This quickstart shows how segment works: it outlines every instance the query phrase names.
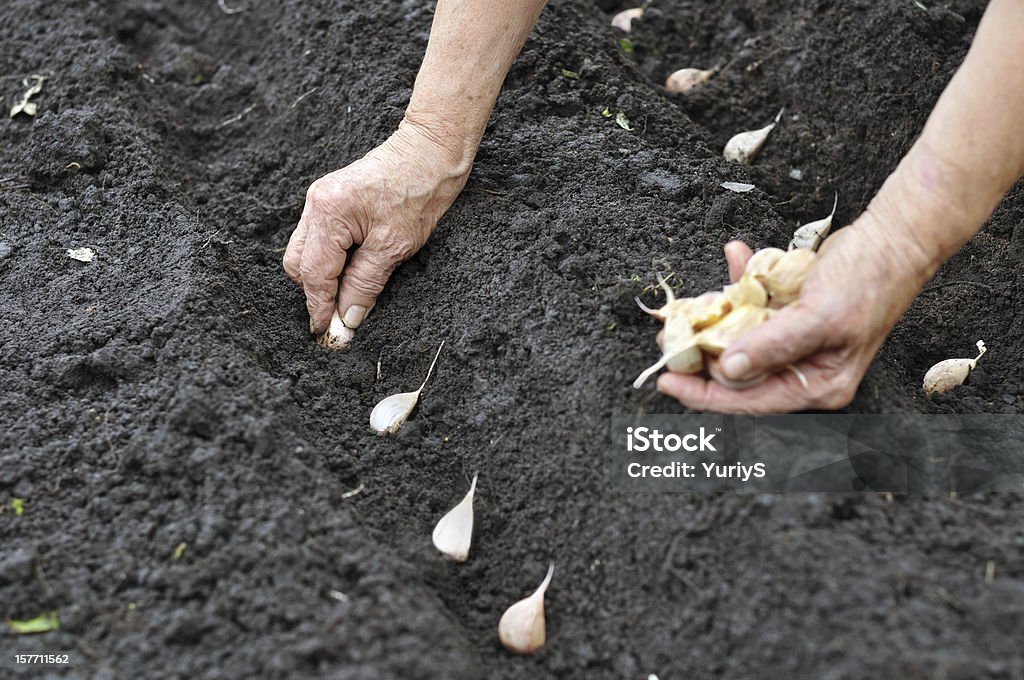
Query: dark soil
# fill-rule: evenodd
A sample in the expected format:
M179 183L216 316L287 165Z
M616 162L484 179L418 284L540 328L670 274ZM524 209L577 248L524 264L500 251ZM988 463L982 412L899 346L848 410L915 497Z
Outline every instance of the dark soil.
M0 634L0 652L70 649L78 658L70 676L97 678L616 678L1024 678L1024 539L1017 496L959 498L799 495L625 495L612 492L601 464L611 414L679 411L678 404L628 384L654 356L654 325L631 302L657 270L677 272L687 294L723 283L722 244L738 236L758 247L785 244L794 225L825 215L839 191L838 223L853 220L907 149L969 45L983 2L781 0L655 1L623 52L608 22L615 3L554 2L507 79L468 186L426 247L399 270L349 352L330 354L310 341L301 294L278 264L310 181L357 158L388 135L400 119L429 32L430 2L226 1L246 11L228 16L213 2L7 0L0 9L0 83L5 109L23 92L20 74L47 73L38 116L0 122L0 617L25 618L56 608L62 630L35 637ZM940 272L888 340L849 411L1018 413L1024 404L1023 190L1018 186L978 236ZM538 584L550 559L557 565L548 600L549 644L532 658L512 657L499 646L494 627L503 608ZM474 472L481 473L474 554L464 566L444 562L429 544L432 525L463 494ZM366 427L370 407L384 395L416 387L441 339L448 341L418 413L397 437L377 438ZM920 377L937 359L971 355L979 337L991 350L967 385L935 401L921 395ZM782 105L787 114L753 168L730 167L719 154L731 133L767 124ZM727 65L729 69L689 97L670 95L659 84L676 67ZM749 180L759 188L745 195L720 190L722 180ZM64 251L82 245L98 252L91 265L69 260ZM629 116L632 132L615 125L619 110Z

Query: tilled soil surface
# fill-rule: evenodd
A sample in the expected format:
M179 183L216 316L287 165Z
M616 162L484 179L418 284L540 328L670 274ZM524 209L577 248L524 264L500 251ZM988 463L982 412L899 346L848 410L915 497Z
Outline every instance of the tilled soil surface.
M349 352L330 354L310 341L301 292L283 275L279 262L310 181L356 159L387 136L400 119L427 39L433 5L418 1L229 0L196 2L7 0L0 9L0 84L5 110L23 93L22 75L46 73L38 117L0 120L0 617L22 619L56 609L61 630L34 637L0 634L0 651L70 650L76 665L53 677L125 678L648 678L1024 678L1024 539L1017 496L945 498L821 495L623 495L612 491L601 463L612 413L678 412L678 404L628 384L655 357L655 326L631 301L661 271L673 271L687 294L723 283L722 244L739 236L757 247L785 245L794 225L826 215L838 191L837 225L852 221L913 141L938 95L966 52L983 2L656 1L631 33L628 53L608 23L615 3L568 0L549 6L505 84L468 185L425 249L400 268ZM882 348L850 412L1018 413L1022 406L1024 192L1018 185L979 235L941 270ZM557 568L548 597L548 645L532 658L513 657L500 648L494 629L502 610L539 583L550 560ZM478 471L477 532L470 562L456 566L434 553L429 532ZM396 437L378 438L366 427L370 407L384 395L417 387L440 340L448 341L416 415ZM919 391L926 367L949 356L970 356L979 337L991 350L965 387L933 401ZM785 105L785 116L753 168L724 164L719 150L732 133L766 124ZM709 84L685 98L663 90L664 76L681 66L724 67ZM88 265L67 258L64 251L86 245L98 254ZM722 180L750 181L751 194L724 192Z

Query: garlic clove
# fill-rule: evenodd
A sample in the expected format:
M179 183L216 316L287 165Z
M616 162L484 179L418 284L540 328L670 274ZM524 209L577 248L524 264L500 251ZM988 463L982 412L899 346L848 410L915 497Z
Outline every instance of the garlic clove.
M758 280L748 273L744 273L738 282L726 286L723 290L723 294L733 308L746 304L763 307L767 305L768 297L765 288Z
M750 164L763 147L768 137L780 120L785 109L781 109L775 118L773 123L761 129L741 132L733 136L727 143L722 154L726 160L743 164Z
M637 8L624 10L614 15L611 21L611 26L618 28L626 32L630 32L633 19L641 19L645 11L643 7Z
M707 370L712 379L724 386L733 390L741 390L750 388L758 385L768 378L767 373L747 381L736 381L726 378L722 373L719 364L718 358L709 356L707 363Z
M929 395L936 393L945 393L964 383L972 370L976 367L978 360L986 353L987 349L983 341L978 340L977 347L980 353L973 359L950 359L939 362L930 368L923 379L923 390Z
M342 350L347 348L354 337L355 331L345 326L337 310L334 310L328 330L319 336L317 339L318 344L326 349L337 350Z
M688 308L685 313L688 320L695 330L699 330L717 323L727 315L730 309L730 303L728 298L722 291L710 291L690 300Z
M433 544L437 549L457 562L464 562L468 557L472 537L474 517L473 510L473 502L478 475L474 474L470 488L466 496L437 523L432 535Z
M392 395L384 399L375 406L370 415L370 427L380 434L397 432L402 427L417 405L420 395L431 375L445 342L442 341L428 370L427 375L419 389L413 392L409 392Z
M665 364L669 371L689 374L699 372L703 366L703 361L700 349L696 347L694 330L685 316L680 313L666 318L663 348L665 355L669 357Z
M832 212L825 218L808 223L798 228L794 233L793 239L790 241L789 249L804 248L812 250L817 250L821 243L827 236L831 228L838 201L838 195L836 192Z
M667 90L677 93L686 93L706 82L714 75L715 71L712 69L705 70L694 68L683 68L674 72L666 78L665 86Z
M756 279L763 285L766 281L770 271L780 259L784 256L786 252L778 248L767 248L756 251L748 261L745 267L745 274L752 276Z
M747 304L734 309L720 322L703 330L695 336L696 341L699 347L710 354L717 355L723 351L735 340L768 319L769 311L763 308Z
M816 255L814 251L806 248L798 248L785 253L771 269L766 277L765 286L770 296L772 305L777 307L784 306L793 302L798 298L803 284L813 268L816 260Z
M552 562L543 581L533 594L515 603L504 612L498 624L499 638L507 650L520 654L529 654L544 645L546 638L546 630L544 606L544 597L552 579L554 567Z
M420 390L413 392L401 393L389 396L378 403L373 409L370 416L370 427L378 433L395 433L402 427L415 408L418 402Z

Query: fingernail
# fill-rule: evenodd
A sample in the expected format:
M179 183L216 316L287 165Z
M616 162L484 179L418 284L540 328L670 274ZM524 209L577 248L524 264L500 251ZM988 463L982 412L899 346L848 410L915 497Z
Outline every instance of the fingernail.
M751 362L749 356L745 353L739 352L725 357L721 362L720 367L726 378L733 380L740 380L746 377L747 373L751 370Z
M342 321L346 327L353 329L357 329L363 321L367 313L366 307L359 305L351 305L343 316Z

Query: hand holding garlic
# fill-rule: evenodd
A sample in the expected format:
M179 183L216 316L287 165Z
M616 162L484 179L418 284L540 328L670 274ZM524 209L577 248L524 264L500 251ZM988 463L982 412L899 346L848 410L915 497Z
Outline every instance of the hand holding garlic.
M827 238L794 301L771 313L769 319L730 341L715 361L706 364L711 380L696 374L665 373L658 378L658 389L693 409L737 413L773 413L817 408L838 409L850 402L864 373L889 330L931 273L929 265L902 232L867 212L852 225ZM772 271L787 251L766 249L755 255L747 245L734 240L725 246L731 279L738 284L745 273L760 279Z

